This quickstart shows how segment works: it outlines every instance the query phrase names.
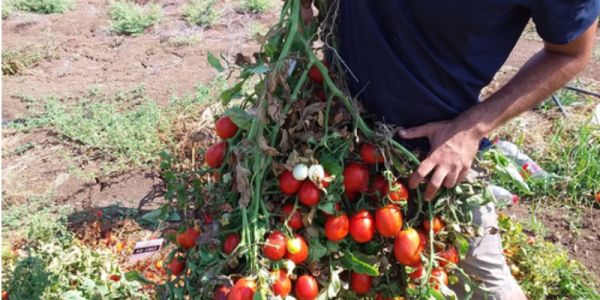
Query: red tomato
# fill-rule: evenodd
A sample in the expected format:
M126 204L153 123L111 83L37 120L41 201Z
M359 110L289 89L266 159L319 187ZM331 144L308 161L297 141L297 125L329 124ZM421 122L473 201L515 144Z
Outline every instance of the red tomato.
M254 296L256 289L256 284L254 280L244 278L240 278L235 284L228 295L227 300L252 300Z
M436 234L440 232L445 226L445 223L438 217L434 217L433 220L433 230L434 234ZM426 220L423 220L423 225L422 225L426 233L427 231L427 234L430 230L430 222L428 219L424 219Z
M109 279L116 282L120 281L121 277L120 275L116 274L111 274L110 276L109 274Z
M213 219L212 214L211 214L208 212L204 211L203 214L203 223L207 225L212 223Z
M400 207L390 204L383 207L378 208L375 213L375 225L378 233L384 237L391 237L395 236L399 233L402 228L402 223L403 219L402 214Z
M316 280L313 276L309 275L301 275L297 280L295 286L295 292L297 300L313 300L317 298L318 292L318 284Z
M217 134L220 138L227 139L235 136L239 128L238 127L231 119L229 116L223 116L217 120L215 124L216 132Z
M227 143L225 142L220 142L215 144L208 148L205 154L205 163L212 168L219 168L222 164L225 157L225 153L227 148Z
M310 69L308 75L311 80L316 83L321 84L323 83L324 79L323 75L319 69L319 68L313 65ZM326 68L328 67L327 63L324 62L323 64L324 64Z
M409 192L405 185L404 185L400 182L396 181L398 182L392 183L392 187L390 190L389 185L386 184L386 193L391 201L407 201L409 197Z
M308 257L309 249L308 245L302 236L301 236L297 234L294 236L300 240L300 249L297 253L293 254L289 252L286 253L286 258L291 260L292 261L297 265L298 265L304 262Z
M228 255L232 253L240 242L240 235L237 233L230 233L225 239L223 245L223 252Z
M213 300L227 300L228 295L232 289L221 285L214 291L213 296Z
M384 162L384 158L382 154L380 152L374 145L366 143L365 143L363 144L362 144L359 151L361 158L365 163L370 164L374 164Z
M400 232L397 236L394 245L394 254L397 261L402 264L407 265L414 265L420 261L420 254L422 250L420 244L421 244L419 235L417 231L411 228L400 231Z
M338 216L329 216L325 224L325 233L328 240L333 241L338 241L342 240L346 237L349 232L349 228L350 224L349 220L346 214L344 213Z
M358 163L351 163L346 166L343 172L344 180L344 187L346 191L361 192L365 192L368 190L369 176L369 172L366 166L362 164Z
M417 232L418 232L420 240L420 246L419 244L420 251L423 251L426 247L428 240L428 236L426 233L419 229Z
M457 264L459 261L459 255L457 250L453 245L449 245L445 250L441 251L438 255L441 259L440 261L439 259L439 265L442 267L446 266L449 263Z
M274 280L272 287L273 294L276 296L280 296L284 298L291 292L292 286L290 278L287 276L287 272L283 270L272 271L271 275Z
M316 205L320 199L320 190L313 182L309 180L305 180L302 184L298 192L298 198L301 203L308 206Z
M9 300L9 295L7 291L2 291L2 300Z
M422 264L419 264L415 269L414 271L409 274L409 277L412 279L410 280L416 281L420 279L423 275L423 268Z
M279 231L273 231L267 238L263 247L263 252L266 257L270 259L275 261L279 260L285 256L286 252L286 247L287 239L285 235Z
M367 192L371 200L375 201L378 199L380 199L386 195L387 195L388 183L384 178L384 177L378 174L374 178L372 183Z
M285 170L279 177L279 185L281 192L289 196L291 196L297 193L300 188L302 184L302 181L299 181L294 178L292 172Z
M194 228L190 226L185 232L177 234L176 239L177 243L184 249L187 250L191 248L195 247L197 238L200 236L200 232Z
M374 221L373 218L369 212L365 210L361 210L352 217L350 221L350 233L353 239L358 243L364 243L369 242L373 238L375 231Z
M289 217L293 210L294 206L294 204L289 203L291 204L285 204L282 208L283 215L281 218L282 222L284 222L289 218L287 225L294 230L298 230L305 226L303 222L302 217L302 216L299 210L299 208L297 208L293 215Z
M351 288L356 294L361 295L368 293L371 288L372 282L372 277L368 275L359 273L352 272L351 276L351 280L350 284Z
M324 89L315 89L313 93L313 94L319 101L324 102L326 101L326 96L323 90Z
M167 266L173 275L177 276L181 274L184 270L186 266L186 260L181 257L174 257L170 264Z
M445 269L441 268L437 267L438 268L433 268L431 272L430 283L434 283L433 287L437 290L440 287L439 284L442 284L446 286L448 285L448 278L447 273L443 270Z

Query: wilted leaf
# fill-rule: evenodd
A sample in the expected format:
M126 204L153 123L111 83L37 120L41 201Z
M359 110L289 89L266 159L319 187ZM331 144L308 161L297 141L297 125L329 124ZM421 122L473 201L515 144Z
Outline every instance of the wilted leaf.
M252 173L240 163L242 162L238 162L236 166L236 172L235 170L236 178L236 186L237 190L240 194L240 198L239 203L240 207L247 207L250 202L250 197L251 193L249 179Z
M275 148L269 146L264 136L259 136L258 139L258 144L260 149L268 155L271 156L276 156L280 154Z

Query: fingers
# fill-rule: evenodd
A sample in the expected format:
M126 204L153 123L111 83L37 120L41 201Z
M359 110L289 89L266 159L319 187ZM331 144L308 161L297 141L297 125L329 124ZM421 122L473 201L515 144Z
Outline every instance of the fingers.
M444 187L449 189L455 187L458 182L459 175L461 174L461 170L456 169L448 173L443 183L443 185Z
M422 137L428 137L432 132L433 128L436 128L430 124L429 124L424 125L400 130L399 133L400 137L404 138L405 139L412 139Z
M440 188L442 184L447 176L449 172L448 171L445 167L441 166L440 166L436 168L436 169L428 184L424 194L425 200L428 201L432 200Z
M428 159L425 159L419 166L416 171L413 172L410 176L408 182L409 188L413 189L417 188L420 183L424 181L427 175L433 170L436 165L433 163Z

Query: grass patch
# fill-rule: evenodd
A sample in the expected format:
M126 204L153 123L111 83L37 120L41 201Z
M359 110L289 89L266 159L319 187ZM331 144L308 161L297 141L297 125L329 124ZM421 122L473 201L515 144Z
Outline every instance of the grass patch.
M550 180L538 180L534 178L529 178L528 183L533 191L532 200L538 202L544 202L548 201L563 204L591 206L596 201L595 196L600 186L600 126L590 123L592 111L597 104L595 100L570 91L560 91L561 99L570 112L568 118L561 117L556 108L546 102L537 113L530 113L526 116L517 118L499 130L497 136L515 143L536 161L541 167L558 176Z
M220 12L215 9L214 5L216 2L216 0L193 0L183 7L183 16L185 20L189 23L193 25L204 26L210 26L214 24L220 16Z
M116 264L117 256L107 249L92 249L84 245L67 230L65 219L66 213L49 213L48 202L44 200L43 209L35 211L28 210L24 218L21 207L11 207L3 211L3 226L8 226L20 225L26 232L26 245L18 251L14 250L4 235L2 250L2 289L7 291L11 299L150 299L143 291L140 282L126 280L124 272ZM109 279L110 274L120 275L120 279L116 281ZM39 202L28 208L38 207ZM59 210L55 207L49 210ZM11 220L5 221L6 216ZM7 232L5 227L3 235Z
M529 298L534 299L600 299L598 292L593 279L585 267L577 261L569 258L568 252L557 245L544 241L543 236L531 237L524 233L522 224L513 221L505 215L500 214L499 219L499 224L502 234L504 251L512 272Z
M136 36L142 34L147 28L156 24L159 22L162 16L162 11L159 5L155 4L151 4L144 7L131 2L116 1L111 4L109 12L111 19L111 29L117 33Z
M3 75L14 75L22 72L26 69L35 65L45 57L40 50L30 47L26 47L19 49L5 49L2 52L2 71Z
M271 6L270 0L241 0L240 5L240 6L243 12L244 11L254 13L263 13L267 11Z
M36 13L40 14L44 14L63 13L70 9L74 6L75 2L74 0L16 0L13 4L16 9L23 11Z
M14 10L14 6L13 1L3 1L2 4L2 20L4 20L8 18L13 12Z
M196 44L202 40L201 36L197 35L188 35L184 36L174 36L167 39L166 42L169 46L178 47L183 47L192 46Z

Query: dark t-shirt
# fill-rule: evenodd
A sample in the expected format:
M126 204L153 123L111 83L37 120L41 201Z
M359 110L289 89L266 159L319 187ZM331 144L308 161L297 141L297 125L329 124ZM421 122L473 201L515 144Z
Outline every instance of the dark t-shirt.
M600 8L600 0L374 0L340 0L340 55L358 80L349 74L347 79L351 92L359 97L369 111L385 121L407 127L419 125L429 122L452 119L478 102L481 89L488 84L507 58L529 20L533 19L539 34L546 41L558 44L568 43L580 35L597 19Z

